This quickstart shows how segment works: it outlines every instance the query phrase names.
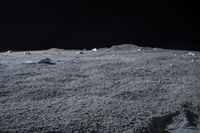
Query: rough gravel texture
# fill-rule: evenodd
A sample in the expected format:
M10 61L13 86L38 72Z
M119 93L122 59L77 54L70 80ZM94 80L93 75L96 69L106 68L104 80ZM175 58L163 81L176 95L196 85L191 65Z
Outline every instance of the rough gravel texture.
M75 133L185 133L189 132L194 133L200 133L200 52L191 52L195 55L187 54L192 51L181 51L147 48L142 48L138 51L138 47L134 45L122 45L96 50L98 51L86 50L77 52L82 50L69 50L51 49L43 51L28 51L32 54L24 54L24 52L0 53L0 132L52 132ZM48 57L52 63L39 63L39 61Z

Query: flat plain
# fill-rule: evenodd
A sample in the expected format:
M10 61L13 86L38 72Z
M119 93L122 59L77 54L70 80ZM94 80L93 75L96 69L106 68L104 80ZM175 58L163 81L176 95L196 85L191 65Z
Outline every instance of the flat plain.
M94 51L90 50L65 50L53 48L48 50L23 52L0 52L0 132L52 132L75 133L189 133L200 133L200 52L196 51L170 50L158 48L146 48L133 45L122 45L109 48L98 49Z

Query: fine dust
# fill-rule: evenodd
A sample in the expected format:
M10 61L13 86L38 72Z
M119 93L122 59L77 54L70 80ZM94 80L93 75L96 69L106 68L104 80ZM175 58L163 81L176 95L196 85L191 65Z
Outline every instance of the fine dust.
M39 51L29 51L30 55L23 52L4 52L0 53L0 132L38 132L87 133L184 133L188 132L195 133L200 133L200 52L173 50L169 50L157 48L144 48L128 44L129 45L114 46L110 48L104 48L95 50L95 52L91 50L68 50L54 49Z

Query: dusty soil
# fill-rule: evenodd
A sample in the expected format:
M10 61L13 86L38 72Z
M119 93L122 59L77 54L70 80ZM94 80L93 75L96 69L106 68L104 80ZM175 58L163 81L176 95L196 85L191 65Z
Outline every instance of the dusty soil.
M30 51L30 55L23 52L4 52L0 53L0 132L52 132L75 133L173 133L200 133L200 52L188 51L167 50L156 48L141 48L134 45L122 45L120 46L114 46L110 48L99 49L98 51L84 50L68 50L52 49L41 51Z

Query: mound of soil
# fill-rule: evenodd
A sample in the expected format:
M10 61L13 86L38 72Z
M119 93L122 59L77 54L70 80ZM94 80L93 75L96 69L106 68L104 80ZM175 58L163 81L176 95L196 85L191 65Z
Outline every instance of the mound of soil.
M116 45L109 48L110 50L117 51L124 51L137 50L140 48L139 46L130 44L125 44L121 45Z

